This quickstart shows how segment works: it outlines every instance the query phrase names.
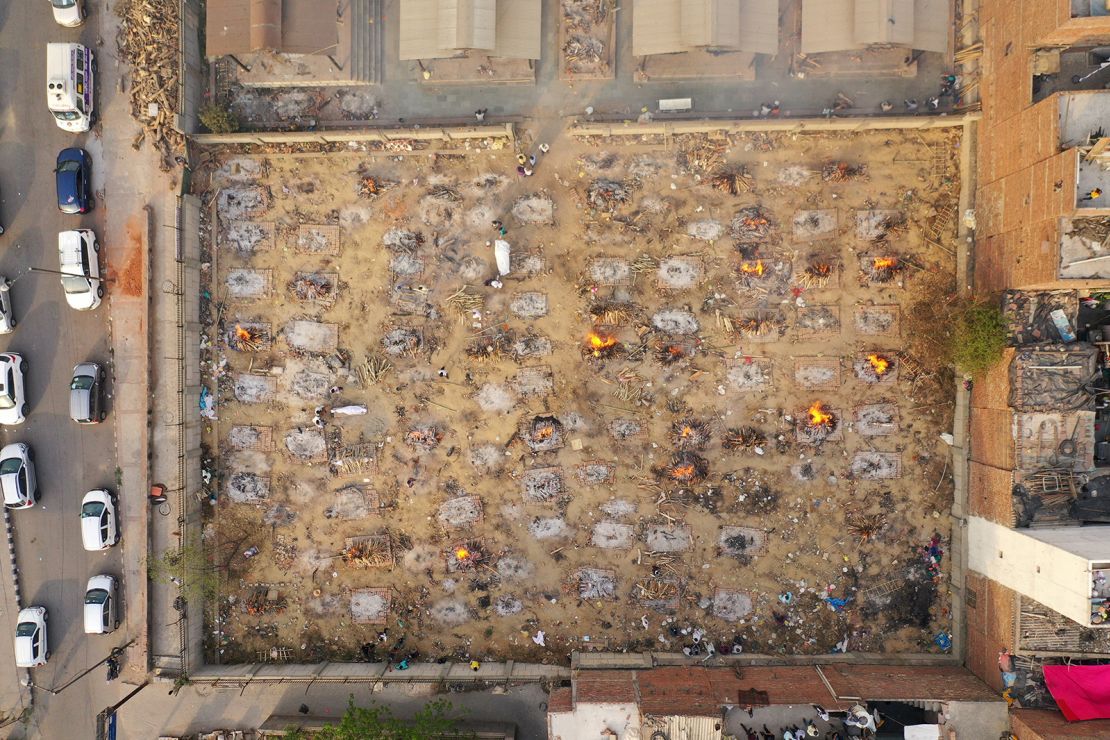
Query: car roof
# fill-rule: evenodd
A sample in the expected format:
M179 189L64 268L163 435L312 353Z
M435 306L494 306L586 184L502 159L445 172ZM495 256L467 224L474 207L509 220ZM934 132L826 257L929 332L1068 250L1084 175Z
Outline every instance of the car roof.
M86 633L98 633L103 632L104 628L103 621L104 604L83 604L83 626Z
M83 246L82 230L67 230L58 233L58 244L59 252L68 257L72 254L78 261L80 258L80 252Z
M80 520L82 540L84 544L91 544L99 547L103 545L103 540L100 530L101 517L86 517L82 516Z
M14 442L16 443L10 443L4 446L0 451L0 459L10 457L23 457L23 443Z
M90 577L87 584L86 591L97 589L103 589L111 592L115 581L115 577L108 574L99 574Z
M57 158L59 162L64 161L68 161L81 160L87 157L86 151L79 147L68 147L60 151Z
M108 492L104 489L95 489L87 492L82 499L82 504L90 502L102 502L106 504L110 504L111 498Z
M32 638L29 636L16 636L14 643L15 660L18 665L25 665L29 664L33 661L32 648Z
M4 502L8 504L15 504L22 503L23 500L20 496L18 485L18 473L12 473L8 474L0 475L0 490L2 490Z

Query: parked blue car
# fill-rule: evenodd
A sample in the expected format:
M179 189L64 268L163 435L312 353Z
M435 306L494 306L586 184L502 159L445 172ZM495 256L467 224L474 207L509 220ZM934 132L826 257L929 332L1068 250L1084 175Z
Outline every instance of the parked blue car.
M91 186L91 159L87 152L80 148L66 148L59 153L55 170L58 207L65 214L82 214L92 210L94 202Z

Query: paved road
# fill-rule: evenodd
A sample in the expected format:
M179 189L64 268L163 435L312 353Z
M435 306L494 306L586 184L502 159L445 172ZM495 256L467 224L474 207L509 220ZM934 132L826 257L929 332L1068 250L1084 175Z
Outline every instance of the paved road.
M95 189L103 189L103 172L96 169L102 151L96 134L70 135L54 125L45 105L45 44L49 41L77 40L95 46L103 4L89 3L92 16L81 29L65 29L53 24L48 2L0 3L0 218L8 229L0 239L0 273L16 280L12 290L18 328L14 334L0 338L0 348L22 353L28 361L28 421L20 427L0 429L0 442L26 441L36 453L42 506L13 513L24 604L42 604L49 610L49 639L53 656L46 666L33 670L33 682L40 687L56 687L105 656L112 647L126 640L123 630L109 636L85 636L80 616L87 577L100 573L120 574L123 556L137 557L141 543L126 543L105 553L87 553L81 547L78 517L81 495L96 486L115 489L115 444L111 424L81 427L68 419L68 383L73 365L83 360L109 363L109 305L106 300L95 312L75 312L66 305L57 276L29 273L30 266L57 269L56 232L67 228L91 227L103 236L104 203L87 216L64 216L56 209L52 169L57 151L67 146L82 145L93 155ZM103 707L103 696L91 697L88 692L118 694L126 687L106 685L100 668L56 698L36 690L34 726L52 720L71 737L92 737L94 713Z

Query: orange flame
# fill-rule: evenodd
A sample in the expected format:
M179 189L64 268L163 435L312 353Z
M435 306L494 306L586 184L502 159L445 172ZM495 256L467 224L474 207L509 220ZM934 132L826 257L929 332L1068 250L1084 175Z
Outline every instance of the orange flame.
M235 326L235 332L236 338L240 340L244 340L248 341L252 339L252 333L237 323Z
M672 356L677 357L682 357L685 353L684 349L679 345L671 345L667 347L668 353Z
M469 550L464 547L459 547L455 552L456 559L461 561L469 558L471 554Z
M534 431L533 438L536 441L541 441L549 439L553 436L554 430L552 426L544 426Z
M818 401L812 404L808 411L810 418L809 422L811 426L831 425L833 421L833 415L825 411L822 403Z
M889 360L877 354L868 354L867 359L877 376L883 376L889 369L890 364Z
M898 263L896 258L890 257L877 257L873 259L873 266L875 270L881 270L892 269L896 267Z
M604 349L615 345L617 340L613 337L602 336L592 332L588 334L588 341L592 348L597 349Z
M675 480L684 481L692 479L695 475L696 469L693 464L684 464L673 467L670 474Z
M681 430L680 435L682 438L686 438L692 435L694 431L692 427L688 425L684 425Z
M765 268L761 259L753 263L745 261L740 266L741 271L745 273L761 277L764 274Z

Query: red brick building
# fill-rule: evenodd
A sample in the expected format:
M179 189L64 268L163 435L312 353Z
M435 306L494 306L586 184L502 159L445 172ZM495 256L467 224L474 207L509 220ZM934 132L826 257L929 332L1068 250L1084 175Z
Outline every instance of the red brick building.
M1110 44L1110 15L1094 0L981 0L977 19L984 48L979 68L982 111L978 140L973 286L980 295L1011 289L1027 291L1037 300L1075 301L1085 290L1110 288L1110 262L1073 237L1086 218L1110 216L1109 197L1084 199L1110 181L1107 132L1110 119L1110 70L1101 73L1101 45ZM1084 429L1095 418L1054 408L1055 418L1021 407L1020 376L1014 361L1020 349L1010 351L989 376L977 380L971 397L967 516L969 561L964 593L967 667L997 692L1005 690L998 653L1012 651L1020 674L1046 660L1110 657L1110 638L1089 623L1078 623L1059 582L1086 577L1061 564L1071 555L1094 566L1100 558L1079 542L1092 529L1061 521L1057 527L1016 529L1021 512L1015 510L1014 484L1027 482L1037 466L1030 461L1033 431L1048 420ZM1056 709L1015 709L1010 716L1018 738L1110 738L1110 721L1067 723ZM1110 544L1110 529L1101 538Z

